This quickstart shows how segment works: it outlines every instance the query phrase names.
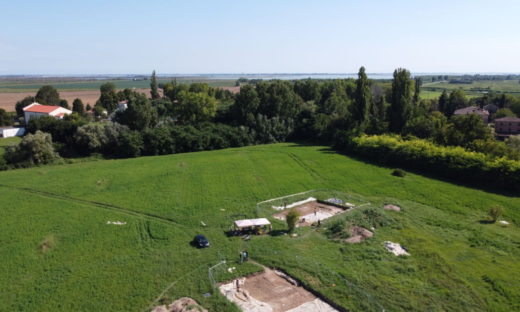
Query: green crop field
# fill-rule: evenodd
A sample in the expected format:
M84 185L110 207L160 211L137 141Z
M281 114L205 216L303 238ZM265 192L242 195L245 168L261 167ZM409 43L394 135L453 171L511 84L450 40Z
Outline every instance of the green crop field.
M42 79L22 79L14 80L4 79L0 80L0 93L7 92L36 92L41 86L49 84L53 86L60 91L73 91L98 90L101 85L108 82L114 83L118 89L131 88L150 88L150 80L114 79L116 80L98 80L64 79L53 78L48 80ZM219 79L208 79L186 78L177 78L178 83L184 83L203 82L215 87L227 87L235 85L235 80ZM173 79L159 79L157 83L164 83L169 82Z
M468 96L482 96L484 93L489 92L508 93L509 94L520 95L520 84L518 80L505 80L501 81L474 81L473 83L461 84L457 84L445 82L436 82L424 83L422 87L423 97L427 98L428 94L436 93L440 96L443 90L451 91L457 89L462 89L466 92Z
M147 311L154 302L190 296L212 311L238 311L212 289L207 269L225 258L227 263L220 267L237 266L237 275L260 270L254 264L238 265L238 252L247 248L253 260L265 265L281 268L339 305L354 311L386 310L391 311L512 311L520 309L520 209L520 198L482 191L409 173L403 178L391 176L391 169L377 166L342 155L320 146L304 146L288 143L215 151L121 160L105 160L0 172L0 191L2 202L0 210L0 311ZM249 241L224 235L234 219L257 216L256 202L313 189L328 189L355 194L370 202L385 219L385 225L376 229L373 237L362 243L351 245L330 240L322 229L298 228L296 238L283 234L284 224L271 218L274 228L273 235L255 236ZM481 222L492 204L505 207L504 219L512 223L507 227ZM398 258L384 249L383 242L388 240L405 245L412 256ZM198 250L188 244L196 233L204 233L209 239L212 247ZM356 221L363 210L338 215L321 226L326 227L345 218ZM383 202L402 206L402 212L382 211ZM230 279L233 275L218 270L216 280ZM127 223L123 225L107 224L108 220Z

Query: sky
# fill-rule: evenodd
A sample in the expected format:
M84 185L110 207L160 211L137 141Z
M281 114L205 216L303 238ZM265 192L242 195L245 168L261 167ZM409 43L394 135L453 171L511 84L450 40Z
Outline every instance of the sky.
M354 73L363 65L369 73L388 73L399 67L404 67L415 73L520 73L520 0L439 0L433 1L413 0L235 0L202 0L194 1L158 0L142 1L124 0L54 1L28 0L22 1L0 0L0 75L27 74L67 75L82 74L148 74L154 69L160 74L243 73Z

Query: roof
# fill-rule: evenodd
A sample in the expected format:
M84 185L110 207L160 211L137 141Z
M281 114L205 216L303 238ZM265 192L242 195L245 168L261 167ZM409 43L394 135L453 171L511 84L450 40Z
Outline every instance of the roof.
M503 117L498 119L494 120L496 121L509 122L520 122L520 118L514 117Z
M471 107L467 107L459 109L453 113L457 115L470 114L489 115L489 112L486 110L475 106L469 106Z
M270 225L271 223L265 218L259 218L257 219L249 219L237 220L234 222L236 226L240 228L244 227L261 226Z
M35 102L27 106L22 109L26 112L43 113L48 114L58 109L62 107L58 106L42 105L40 104Z

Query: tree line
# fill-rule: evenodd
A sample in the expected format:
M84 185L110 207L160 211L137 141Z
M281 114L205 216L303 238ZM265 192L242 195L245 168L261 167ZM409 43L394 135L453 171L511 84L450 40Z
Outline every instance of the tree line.
M520 159L516 137L505 143L495 140L491 129L478 115L454 116L454 110L471 105L494 108L492 116L515 115L520 112L520 100L514 96L489 94L469 100L461 89L443 93L438 99L430 100L420 99L422 78L413 78L407 69L395 69L391 83L382 83L368 79L365 68L361 66L357 79L316 80L310 79L291 81L275 80L267 81L241 82L240 92L235 94L223 89L211 87L204 83L183 84L173 81L158 86L154 71L150 80L150 96L128 89L117 91L112 82L100 86L101 96L93 107L84 107L80 101L73 103L73 114L61 120L46 117L31 119L27 127L29 135L37 135L39 131L50 134L56 154L62 157L80 157L98 154L108 157L135 157L143 155L157 155L298 140L309 141L346 148L357 138L363 135L380 135L389 133L408 139L418 138L443 146L458 146L493 157L505 157L512 160ZM5 153L4 167L29 166L43 163L30 158L31 152L22 152L13 148ZM34 99L50 105L64 103L52 87L44 86ZM117 104L125 100L126 109L121 109ZM21 103L30 102L26 97Z

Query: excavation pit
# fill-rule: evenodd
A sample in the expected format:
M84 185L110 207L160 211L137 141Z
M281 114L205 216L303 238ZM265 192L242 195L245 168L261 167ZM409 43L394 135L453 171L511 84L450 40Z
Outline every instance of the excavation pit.
M309 226L339 214L343 213L355 205L348 203L343 203L341 204L333 202L334 198L329 201L323 201L312 198L288 205L284 210L283 207L273 207L273 208L281 211L273 215L273 217L279 220L285 221L287 215L291 209L295 209L300 216L296 226L298 227L305 226Z
M221 284L219 287L221 293L229 300L235 303L243 312L334 312L338 311L328 304L304 288L298 285L296 281L289 276L279 271L267 268L262 272L249 276L236 279L228 283Z

